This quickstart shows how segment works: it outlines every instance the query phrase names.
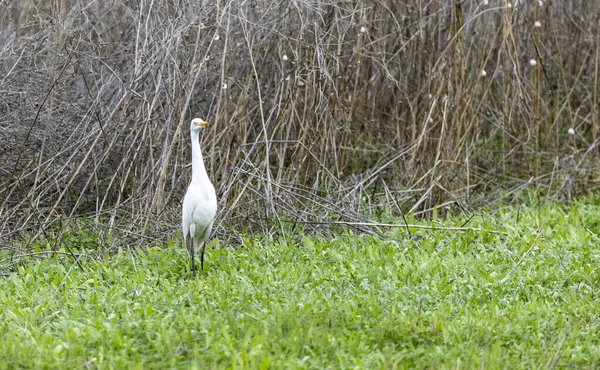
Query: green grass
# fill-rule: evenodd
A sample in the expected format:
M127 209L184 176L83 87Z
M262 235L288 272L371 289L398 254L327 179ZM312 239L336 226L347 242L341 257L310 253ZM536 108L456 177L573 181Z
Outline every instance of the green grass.
M242 248L209 249L204 272L196 279L188 279L188 257L182 248L147 248L137 253L134 265L127 251L102 260L83 260L83 272L68 260L47 259L21 265L16 273L0 280L0 368L246 368L250 369L313 368L546 368L556 367L597 368L600 363L599 237L600 205L592 198L567 206L554 203L522 209L510 208L472 219L468 225L484 231L415 230L411 238L401 229L387 231L383 237L345 235L333 240L305 237L294 242L247 240ZM465 221L460 217L450 217L442 224L455 227Z

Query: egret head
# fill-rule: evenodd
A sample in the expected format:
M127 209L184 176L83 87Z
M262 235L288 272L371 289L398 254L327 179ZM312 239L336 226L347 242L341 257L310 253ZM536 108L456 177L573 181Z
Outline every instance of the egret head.
M195 131L199 130L203 127L205 127L209 126L209 123L199 118L194 118L191 122L191 130Z

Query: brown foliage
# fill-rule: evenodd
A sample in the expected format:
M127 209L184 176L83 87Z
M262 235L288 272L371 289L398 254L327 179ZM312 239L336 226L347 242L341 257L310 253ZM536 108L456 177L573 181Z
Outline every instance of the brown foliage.
M506 1L410 0L335 1L195 0L84 1L80 0L44 1L0 1L0 213L0 236L26 229L37 233L58 218L91 215L111 223L124 219L129 225L173 228L177 225L180 205L190 175L188 123L196 115L213 123L201 141L208 170L219 193L221 217L225 224L264 230L270 220L312 221L317 217L354 221L376 209L427 211L432 205L450 201L462 205L533 185L550 196L571 196L597 187L598 121L599 6L593 1L522 1L509 7Z

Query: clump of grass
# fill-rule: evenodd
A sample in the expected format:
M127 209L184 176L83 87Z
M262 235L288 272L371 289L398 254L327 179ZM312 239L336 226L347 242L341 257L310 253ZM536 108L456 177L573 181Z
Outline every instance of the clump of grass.
M345 368L465 368L596 367L600 358L598 278L598 200L589 199L567 206L555 203L532 207L506 208L468 220L472 231L413 228L411 237L402 229L389 230L378 237L346 233L331 240L309 237L293 240L245 237L240 248L210 249L206 269L197 279L189 279L188 255L173 243L167 248L145 247L132 256L123 250L111 258L80 258L84 271L55 257L19 265L17 273L0 281L0 367L120 367ZM419 225L458 227L468 221L462 216L447 218Z

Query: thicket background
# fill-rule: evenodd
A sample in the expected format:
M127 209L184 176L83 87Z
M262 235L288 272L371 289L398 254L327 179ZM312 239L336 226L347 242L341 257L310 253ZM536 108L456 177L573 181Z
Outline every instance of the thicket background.
M568 198L598 188L598 80L600 33L600 4L585 0L538 1L380 0L360 1L172 0L48 1L0 0L0 234L3 238L24 237L28 242L63 229L76 218L94 216L102 229L148 236L177 229L181 201L191 175L189 121L200 116L213 124L202 133L202 145L209 174L217 189L220 209L218 234L234 228L267 231L287 221L355 221L384 211L399 215L402 209L426 216L433 206L457 206L468 213L470 205L496 201L520 189L531 188L548 197Z

